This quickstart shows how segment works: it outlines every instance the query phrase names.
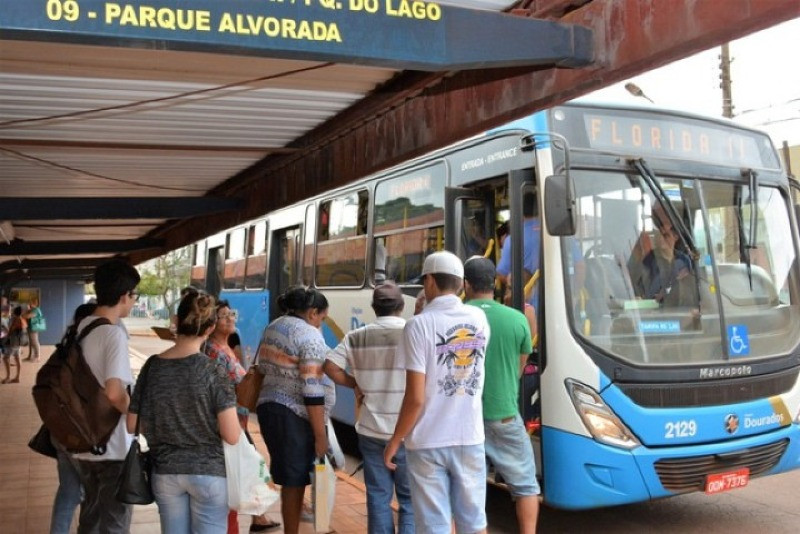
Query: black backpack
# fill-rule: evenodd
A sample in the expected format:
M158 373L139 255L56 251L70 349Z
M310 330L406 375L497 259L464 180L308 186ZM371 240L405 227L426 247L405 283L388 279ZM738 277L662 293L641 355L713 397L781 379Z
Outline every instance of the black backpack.
M32 393L41 418L53 438L72 453L92 452L97 455L104 454L110 436L119 422L121 414L108 400L103 386L98 382L84 358L80 342L96 327L110 323L106 318L98 318L88 325L78 335L75 329L70 329L58 345L55 351L38 372Z

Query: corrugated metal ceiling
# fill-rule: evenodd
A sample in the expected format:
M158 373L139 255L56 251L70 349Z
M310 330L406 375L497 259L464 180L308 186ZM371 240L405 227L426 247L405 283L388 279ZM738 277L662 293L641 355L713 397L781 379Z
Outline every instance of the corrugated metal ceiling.
M353 105L398 73L392 69L338 64L189 52L22 41L0 40L0 189L5 206L17 197L201 197L271 153L283 152L288 144ZM42 213L42 220L8 221L0 238L15 238L27 242L137 239L166 223L168 219L124 220L51 220ZM441 1L440 3L499 11L515 3L504 0ZM7 262L26 258L0 255L0 266ZM77 257L73 254L35 258Z

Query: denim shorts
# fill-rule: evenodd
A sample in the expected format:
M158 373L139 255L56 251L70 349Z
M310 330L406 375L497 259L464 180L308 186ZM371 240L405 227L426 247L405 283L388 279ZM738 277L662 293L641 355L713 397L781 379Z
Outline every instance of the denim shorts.
M519 497L537 495L541 492L536 477L536 468L531 441L521 417L517 414L509 420L484 421L486 455L495 467L495 471L501 475L505 483L509 486L512 496Z
M287 407L281 404L269 402L258 406L257 412L260 429L270 455L270 473L275 483L282 486L293 487L303 487L311 483L310 474L314 462L315 448L315 443L312 429L309 421L299 416Z
M487 528L487 520L485 511L486 495L486 464L483 444L466 446L456 446L427 449L406 450L413 507L417 534L451 534L451 518L455 523L457 533L474 533Z

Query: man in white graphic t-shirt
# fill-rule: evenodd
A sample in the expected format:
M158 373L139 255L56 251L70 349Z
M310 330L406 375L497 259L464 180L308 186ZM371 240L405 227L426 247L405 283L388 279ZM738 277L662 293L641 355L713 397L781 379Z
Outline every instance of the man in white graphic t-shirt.
M451 252L437 252L428 256L423 264L422 279L427 305L421 313L408 321L398 348L398 356L406 371L406 390L395 430L385 449L384 460L388 468L394 468L394 457L401 444L405 444L415 518L425 518L416 522L417 533L449 534L454 520L457 532L485 533L487 525L485 510L486 480L482 402L485 351L490 333L485 315L476 308L464 305L457 295L462 286L464 272L462 262Z

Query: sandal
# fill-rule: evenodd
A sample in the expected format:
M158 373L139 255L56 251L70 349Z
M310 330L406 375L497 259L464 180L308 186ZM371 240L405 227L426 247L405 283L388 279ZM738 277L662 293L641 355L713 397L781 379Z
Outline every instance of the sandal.
M267 532L278 528L282 525L278 522L268 519L268 523L263 524L251 523L249 531L252 532Z
M10 382L10 378L6 378L1 381L0 380L0 384L6 384Z
M11 380L9 380L9 383L19 383L20 381L18 377L16 378L15 378Z

